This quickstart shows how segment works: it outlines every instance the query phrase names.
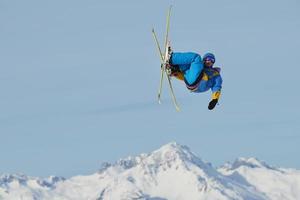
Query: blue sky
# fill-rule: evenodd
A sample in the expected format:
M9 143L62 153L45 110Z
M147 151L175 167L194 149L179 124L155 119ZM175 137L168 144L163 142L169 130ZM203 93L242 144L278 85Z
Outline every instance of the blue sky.
M236 0L220 1L137 1L99 1L93 0L81 1L61 0L47 1L30 0L26 1L0 0L0 7L0 152L0 173L13 173L20 172L34 176L62 175L67 177L79 174L86 174L95 172L103 161L112 162L129 155L134 155L151 151L166 143L173 141L189 146L197 155L217 166L241 156L254 156L272 165L286 167L300 168L300 161L298 157L300 153L300 108L297 104L300 100L298 77L300 72L297 60L300 56L300 4L297 0L277 1L240 1ZM158 105L156 99L159 80L159 59L151 33L153 26L162 42L165 27L166 9L173 3L170 37L174 51L194 51L202 55L208 51L215 53L217 59L216 64L222 68L223 84L223 94L218 107L212 111L206 110L211 93L197 94L190 94L182 83L174 80L174 88L182 110L178 114L173 107L167 86L163 91L163 105Z

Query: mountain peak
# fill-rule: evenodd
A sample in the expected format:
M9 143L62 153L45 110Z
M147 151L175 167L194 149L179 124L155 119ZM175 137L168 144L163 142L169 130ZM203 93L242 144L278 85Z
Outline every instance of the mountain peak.
M250 199L257 200L274 199L279 196L285 199L300 199L299 193L291 193L292 190L299 191L299 186L300 175L299 171L286 171L286 173L279 173L266 164L266 163L255 158L238 158L232 164L228 164L218 171L210 165L204 162L194 154L190 150L187 146L181 145L175 142L171 142L150 153L133 156L120 160L114 164L104 163L103 168L99 173L87 176L78 176L68 179L52 176L46 179L31 177L21 174L15 174L11 175L7 174L0 176L0 198L7 199L50 199L72 199L76 200L87 199L113 199L167 199L171 200L180 199L188 199L192 200L201 199ZM271 184L275 179L279 184Z
M30 177L20 173L15 173L17 174L4 174L0 175L0 187L7 187L12 184L16 183L19 185L25 186L28 185L29 182L36 182L38 185L42 187L46 187L50 188L54 187L56 183L66 180L64 177L52 176L49 177L45 179L33 177Z
M165 145L164 145L157 150L152 152L153 155L160 155L161 157L161 159L169 160L177 158L179 158L183 160L190 160L195 157L196 157L190 150L187 146L181 145L175 142L172 142Z
M144 153L137 156L130 156L123 159L119 159L116 163L112 164L106 162L102 163L100 170L97 172L101 173L110 167L120 166L122 169L129 169L137 166L138 165L147 165L155 168L166 164L166 165L170 166L175 163L177 167L179 163L180 164L186 166L187 163L196 165L201 168L206 169L211 168L210 164L204 162L190 151L189 147L180 144L176 142L171 142L162 146L158 149L146 154Z
M169 143L168 143L162 146L157 150L155 151L171 151L182 152L191 153L190 149L188 149L190 148L184 145L182 145L176 142L171 142Z
M176 169L181 169L189 171L195 169L202 171L202 174L206 176L216 176L218 173L215 168L213 168L211 164L205 162L194 154L191 151L187 146L182 145L175 142L172 142L162 146L158 149L151 152L147 154L144 153L134 157L130 156L124 159L121 159L114 164L104 163L101 168L98 172L100 173L104 172L108 168L114 169L125 170L132 169L137 167L146 171L151 170L154 172L171 168Z
M27 183L25 182L29 179L28 178L26 175L19 173L15 174L2 174L0 177L0 185L5 185L15 181L21 184Z
M223 166L228 170L233 170L237 169L241 167L254 168L261 168L272 169L276 169L265 163L265 162L258 159L254 157L247 158L243 157L239 157L232 163L227 163Z

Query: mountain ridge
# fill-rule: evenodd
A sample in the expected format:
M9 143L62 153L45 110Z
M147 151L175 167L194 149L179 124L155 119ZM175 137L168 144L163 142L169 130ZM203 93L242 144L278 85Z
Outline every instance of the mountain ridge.
M210 163L204 161L193 153L187 146L181 145L175 142L171 142L149 153L145 153L120 159L114 163L103 163L101 168L96 173L89 175L74 176L68 179L61 177L53 176L43 179L36 177L30 177L23 174L4 174L0 176L0 199L42 199L79 200L83 199L122 200L138 199L151 200L178 200L219 199L223 200L240 199L253 200L276 199L299 199L300 197L300 178L300 171L272 167L266 163L255 158L238 158L232 163L226 163L222 166L218 168L214 168ZM278 180L278 184L274 186L272 180ZM264 182L263 186L260 182Z

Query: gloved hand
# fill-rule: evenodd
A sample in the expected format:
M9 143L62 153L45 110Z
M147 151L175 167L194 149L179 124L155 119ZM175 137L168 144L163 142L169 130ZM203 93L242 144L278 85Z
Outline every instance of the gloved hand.
M218 99L213 99L209 102L208 109L210 110L214 109L214 108L218 102Z
M212 99L209 103L208 108L210 110L214 109L214 108L218 102L219 97L220 99L221 91L215 91L217 92L213 92L212 95Z

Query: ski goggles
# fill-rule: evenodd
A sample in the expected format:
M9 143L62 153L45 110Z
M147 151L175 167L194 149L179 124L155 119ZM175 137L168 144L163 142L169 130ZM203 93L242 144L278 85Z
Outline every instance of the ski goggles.
M209 61L213 63L215 63L215 59L211 57L206 57L204 60L204 62Z

